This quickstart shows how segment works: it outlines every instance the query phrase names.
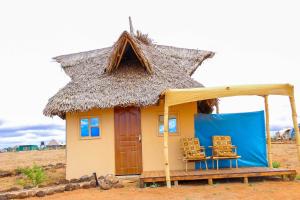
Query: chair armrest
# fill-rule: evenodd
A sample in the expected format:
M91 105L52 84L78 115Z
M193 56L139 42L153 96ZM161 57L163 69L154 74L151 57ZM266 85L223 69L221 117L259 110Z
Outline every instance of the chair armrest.
M208 147L213 149L216 148L216 149L220 147L221 146L208 146ZM231 148L236 148L238 147L234 145L230 145ZM224 146L226 146L225 144ZM229 146L229 145L228 144L228 146Z

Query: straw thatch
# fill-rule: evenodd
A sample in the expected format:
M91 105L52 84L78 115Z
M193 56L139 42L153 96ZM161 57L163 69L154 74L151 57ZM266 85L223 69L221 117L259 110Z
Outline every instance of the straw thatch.
M180 88L203 87L202 85L190 77L201 63L207 58L213 57L214 53L209 51L179 48L169 46L155 45L150 42L146 42L131 34L124 32L115 44L111 47L90 51L60 56L53 58L60 63L66 74L70 76L72 80L54 96L50 99L44 111L44 115L51 116L57 115L64 118L66 112L86 111L95 108L108 108L118 106L146 106L156 104L164 91L169 88ZM145 35L140 34L139 36L145 39Z

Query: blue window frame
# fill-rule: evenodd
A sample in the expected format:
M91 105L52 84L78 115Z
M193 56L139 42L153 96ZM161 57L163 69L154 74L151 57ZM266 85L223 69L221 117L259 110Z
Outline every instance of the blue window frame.
M169 134L178 134L178 123L177 116L175 115L169 115ZM164 129L164 117L163 115L159 115L159 135L163 135Z
M91 137L91 138L95 137L99 137L101 136L100 125L100 121L98 117L92 117L88 118L84 118L80 119L80 136L83 138L87 138Z

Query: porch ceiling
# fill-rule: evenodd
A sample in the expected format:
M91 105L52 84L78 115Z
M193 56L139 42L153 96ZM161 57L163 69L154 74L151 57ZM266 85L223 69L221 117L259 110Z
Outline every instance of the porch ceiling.
M168 89L165 93L165 102L166 106L171 106L191 102L209 99L221 98L222 97L237 96L256 95L260 96L273 95L285 95L291 97L294 95L293 89L293 85L289 84L258 84L256 85L241 85L233 86L211 87L200 88L180 89Z

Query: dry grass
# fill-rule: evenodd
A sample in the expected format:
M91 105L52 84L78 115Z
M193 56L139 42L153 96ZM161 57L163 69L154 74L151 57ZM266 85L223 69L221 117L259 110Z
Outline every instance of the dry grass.
M36 151L18 152L0 153L0 170L13 170L22 167L32 166L34 163L38 165L44 165L60 163L65 163L65 150L50 150L46 151ZM65 168L59 169L52 169L46 171L46 179L45 184L51 184L61 179L65 179ZM0 191L7 189L14 186L20 187L16 183L18 177L14 176L10 177L0 178Z
M65 179L65 168L61 168L59 169L55 169L47 170L46 173L46 179L43 185L51 185L60 180ZM12 187L16 187L23 188L17 184L17 180L19 177L17 176L14 176L10 177L0 178L0 191L2 191L8 189Z
M33 166L33 162L34 163L38 165L44 165L60 163L65 163L65 150L49 150L47 151L34 151L20 152L16 152L0 153L0 161L1 165L0 166L0 170L13 170L19 167Z
M0 192L4 190L8 189L12 187L17 187L21 188L22 187L16 184L17 182L17 177L15 176L12 177L8 177L0 178Z
M149 34L143 34L141 31L137 30L136 37L137 39L147 45L151 45L153 44L153 40L147 35Z

